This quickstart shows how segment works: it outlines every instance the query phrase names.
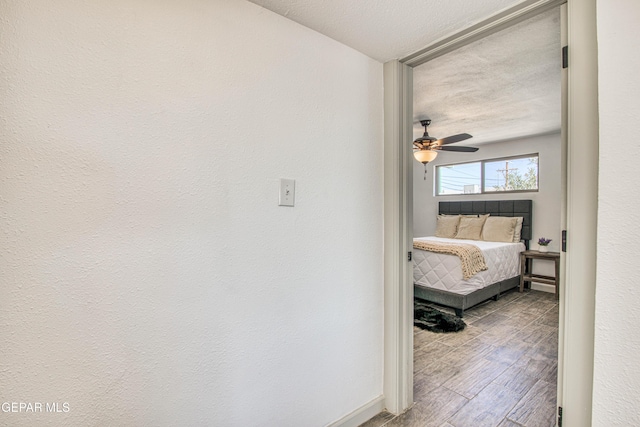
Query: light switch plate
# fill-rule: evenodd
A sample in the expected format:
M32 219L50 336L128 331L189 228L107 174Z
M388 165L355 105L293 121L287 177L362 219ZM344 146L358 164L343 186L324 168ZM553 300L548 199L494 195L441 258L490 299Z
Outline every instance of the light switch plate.
M279 206L289 206L294 207L295 189L295 180L291 179L280 179L279 204Z

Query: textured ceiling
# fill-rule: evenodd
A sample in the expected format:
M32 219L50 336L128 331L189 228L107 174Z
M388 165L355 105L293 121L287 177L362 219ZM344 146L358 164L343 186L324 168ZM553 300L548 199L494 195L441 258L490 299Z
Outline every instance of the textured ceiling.
M558 131L560 127L560 27L559 12L557 8L414 68L414 132L416 136L423 134L418 119L429 117L433 120L429 133L439 138L465 132L474 135L473 139L457 145L472 145ZM459 32L504 10L519 4L523 0L342 0L249 0L254 3L319 32L382 62L403 58L420 50L438 40Z
M423 131L418 120L425 118L433 119L428 133L438 138L465 132L475 137L459 146L511 139L535 134L550 133L560 130L561 111L560 82L561 75L560 50L560 13L556 8L414 68L414 135L419 136Z
M419 50L439 39L458 32L503 10L518 4L523 0L398 0L394 1L384 0L249 0L254 3L319 32L382 62L402 58Z

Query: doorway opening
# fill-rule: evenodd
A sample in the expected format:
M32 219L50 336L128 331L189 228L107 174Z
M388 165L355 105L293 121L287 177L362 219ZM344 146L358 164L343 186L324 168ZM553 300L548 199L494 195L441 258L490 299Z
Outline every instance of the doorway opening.
M590 421L590 397L593 357L593 335L588 325L593 325L593 305L595 293L595 241L597 197L593 190L597 185L597 137L597 80L595 2L574 2L570 0L567 15L572 24L568 31L570 68L563 78L567 81L568 143L566 150L567 180L567 211L568 244L571 249L563 258L561 289L565 296L560 303L560 345L562 355L559 361L558 402L564 407L564 420L567 425L588 425ZM413 306L412 272L406 256L412 249L413 181L411 174L413 160L410 149L403 143L412 139L412 68L440 54L445 50L452 50L497 28L513 17L516 21L536 9L535 14L564 3L564 1L541 0L526 2L448 39L442 40L407 58L385 64L385 334L385 400L388 411L399 414L412 406L413 400L413 366L412 362L413 338L409 311ZM571 357L571 366L563 362Z
M496 282L505 281L520 274L519 255L525 248L522 243L506 243L502 236L485 234L479 229L478 236L443 235L440 202L470 204L475 201L499 201L506 204L521 200L532 201L532 216L525 219L528 230L526 247L537 251L539 237L552 238L550 250L559 256L562 224L563 188L557 184L563 180L561 123L561 16L560 7L555 7L413 68L413 109L414 137L421 137L420 120L431 119L430 131L434 138L467 133L474 137L461 143L443 145L436 158L425 166L413 162L413 237L435 242L464 243L481 247L490 269L463 280L452 268L460 268L455 255L446 255L414 249L414 280L417 301L426 298L432 307L455 315L454 309L438 304L455 294L467 297L489 298L486 290ZM467 328L460 332L444 334L414 328L414 410L439 424L498 426L505 422L524 426L552 425L556 416L559 309L555 286L533 282L531 288L521 293L513 280L510 289L464 311ZM555 262L543 260L533 263L534 274L555 276ZM483 246L493 238L502 240L502 252ZM471 146L478 151L443 151L460 145Z

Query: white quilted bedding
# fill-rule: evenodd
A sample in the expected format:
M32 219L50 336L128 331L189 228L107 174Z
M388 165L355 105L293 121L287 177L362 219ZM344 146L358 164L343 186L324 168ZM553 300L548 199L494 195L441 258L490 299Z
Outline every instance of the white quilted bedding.
M420 286L452 292L458 294L465 295L499 281L516 276L520 274L519 255L525 248L524 243L508 243L428 237L422 237L413 239L418 240L473 244L482 250L488 269L477 274L467 280L463 280L460 259L454 255L436 253L420 250L413 248L414 278L414 283Z

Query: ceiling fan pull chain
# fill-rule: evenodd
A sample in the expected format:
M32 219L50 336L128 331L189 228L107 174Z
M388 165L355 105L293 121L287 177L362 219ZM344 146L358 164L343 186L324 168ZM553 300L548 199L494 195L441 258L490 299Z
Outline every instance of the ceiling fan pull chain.
M427 166L425 162L424 167L424 180L426 180L427 174Z

